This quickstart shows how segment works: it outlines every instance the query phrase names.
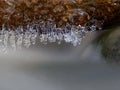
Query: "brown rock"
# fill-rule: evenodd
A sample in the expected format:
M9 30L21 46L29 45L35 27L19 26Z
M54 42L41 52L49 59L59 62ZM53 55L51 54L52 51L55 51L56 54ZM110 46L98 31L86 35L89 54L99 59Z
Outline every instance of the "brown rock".
M99 21L95 22L95 25L99 25L101 21L104 25L108 25L115 22L120 22L120 9L119 11L120 5L120 0L1 0L0 3L0 26L3 26L1 25L6 24L14 26L19 26L19 24L26 25L27 25L28 22L38 22L44 20L44 21L50 18L52 18L56 24L60 25L58 24L64 25L67 23L78 25L80 25L79 24L83 26L87 24L86 23L93 19L95 19Z

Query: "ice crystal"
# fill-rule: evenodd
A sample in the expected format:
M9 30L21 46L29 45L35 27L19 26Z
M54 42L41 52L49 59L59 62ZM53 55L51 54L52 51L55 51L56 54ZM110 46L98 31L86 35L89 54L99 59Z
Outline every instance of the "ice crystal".
M0 49L1 51L6 53L8 49L9 48L15 51L16 50L21 50L22 48L23 47L28 48L32 45L36 44L36 41L39 41L41 44L54 43L52 42L56 43L61 44L61 42L71 43L73 46L77 46L81 44L82 39L88 31L88 29L86 27L89 27L91 31L95 31L97 27L94 25L87 25L89 26L84 27L80 25L71 25L67 23L66 25L60 27L55 24L50 18L48 21L42 21L37 24L29 24L25 27L26 26L22 26L22 25L15 29L14 30L9 28L8 26L3 25L2 29L0 31ZM40 40L37 40L38 39Z

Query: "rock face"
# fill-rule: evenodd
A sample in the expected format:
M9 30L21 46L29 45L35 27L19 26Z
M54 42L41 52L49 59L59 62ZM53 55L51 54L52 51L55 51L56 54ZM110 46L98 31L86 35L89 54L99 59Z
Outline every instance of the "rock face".
M29 23L38 23L42 21L47 21L48 19L52 19L57 25L58 26L62 26L67 24L65 23L69 23L71 25L82 25L82 26L94 24L95 25L99 28L100 25L107 25L113 23L113 21L116 22L120 21L120 9L119 11L120 5L120 0L0 0L0 26L4 25L2 24L8 25L11 27L17 27L20 25L26 26Z

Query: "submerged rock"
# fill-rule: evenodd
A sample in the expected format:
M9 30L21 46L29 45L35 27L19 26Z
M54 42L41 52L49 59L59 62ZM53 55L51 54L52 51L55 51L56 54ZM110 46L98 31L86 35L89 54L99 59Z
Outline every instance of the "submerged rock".
M102 53L104 57L105 57L108 62L119 62L120 64L120 32L119 34L120 27L116 28L115 27L111 29L112 30L106 31L99 39L101 40L99 41L101 46L102 46Z

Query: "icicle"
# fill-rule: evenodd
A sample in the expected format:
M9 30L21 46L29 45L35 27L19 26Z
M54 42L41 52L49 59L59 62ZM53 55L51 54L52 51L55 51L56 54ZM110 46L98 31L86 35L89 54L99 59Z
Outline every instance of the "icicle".
M87 32L86 28L80 25L76 26L77 25L71 25L67 23L65 26L59 27L55 24L54 25L54 21L50 20L46 21L46 22L44 21L40 22L37 24L32 24L32 23L27 25L26 27L20 26L14 30L12 30L8 27L5 27L3 24L2 30L0 32L0 47L1 51L5 52L6 53L8 49L9 48L15 50L13 51L17 50L21 50L22 48L23 47L28 48L32 45L36 44L36 41L39 36L39 38L41 43L44 44L56 42L56 43L61 44L62 41L64 41L64 42L73 44L73 46L76 46L81 44L82 39L85 35ZM91 26L90 30L94 31L96 30L96 26Z

